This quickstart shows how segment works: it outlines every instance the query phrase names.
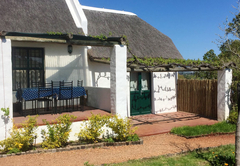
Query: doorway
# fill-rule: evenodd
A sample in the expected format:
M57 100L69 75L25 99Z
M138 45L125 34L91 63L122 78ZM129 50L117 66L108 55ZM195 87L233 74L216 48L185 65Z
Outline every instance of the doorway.
M130 115L132 116L146 114L150 114L151 112L151 76L149 72L131 72L130 75Z

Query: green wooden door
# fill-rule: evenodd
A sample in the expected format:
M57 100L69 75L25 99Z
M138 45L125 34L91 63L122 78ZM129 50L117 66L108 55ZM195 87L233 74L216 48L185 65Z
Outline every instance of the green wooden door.
M130 75L130 112L131 116L138 115L146 114L150 114L151 112L151 93L150 88L151 90L150 81L150 73L144 72L131 72Z

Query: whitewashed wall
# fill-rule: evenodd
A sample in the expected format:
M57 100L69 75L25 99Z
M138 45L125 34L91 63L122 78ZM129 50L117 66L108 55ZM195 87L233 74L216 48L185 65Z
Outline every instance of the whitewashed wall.
M11 120L13 118L12 97L12 71L11 52L11 41L8 39L0 39L0 109L3 108L9 108L10 114L8 118L5 117L3 112L1 110L0 113L0 140L3 140L5 137L5 131L7 131L6 136L9 135L9 129L11 129L13 124Z
M79 133L82 128L83 128L84 122L85 121L81 121L77 122L73 122L71 126L71 131L69 137L69 141L74 141L78 140L77 133ZM36 143L39 144L37 143L42 143L43 140L41 136L41 130L49 131L48 130L46 125L42 125L44 126L39 126L36 131L37 135Z
M110 94L110 88L94 87L84 87L88 92L88 100L87 105L93 107L108 111L109 112L111 112Z
M177 73L173 72L153 72L152 75L153 80L152 81L152 113L156 114L160 113L177 112L177 106L176 85L176 81Z
M89 66L90 76L90 81L92 86L95 87L110 88L110 66L111 65L107 64L98 63L90 61L88 62Z

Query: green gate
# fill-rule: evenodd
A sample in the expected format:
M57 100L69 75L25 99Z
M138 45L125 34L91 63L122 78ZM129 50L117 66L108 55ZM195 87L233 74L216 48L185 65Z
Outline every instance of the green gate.
M146 72L131 72L130 75L130 115L132 116L136 115L149 114L151 113L151 81L150 83L151 78L150 73Z

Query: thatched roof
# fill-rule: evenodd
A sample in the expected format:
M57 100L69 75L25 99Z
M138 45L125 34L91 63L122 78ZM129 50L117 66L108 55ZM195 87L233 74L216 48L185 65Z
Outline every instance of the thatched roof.
M183 59L182 55L179 52L170 38L162 33L152 26L135 15L121 14L92 10L84 9L84 12L87 18L88 22L88 31L89 35L98 35L103 34L107 36L111 32L113 36L119 36L126 35L129 42L129 47L134 54L139 57L155 57L172 58ZM109 57L111 49L107 48L96 47L92 47L88 52L89 55L95 58ZM128 57L132 57L132 56L128 51Z
M65 0L0 0L0 16L1 20L0 25L0 31L18 32L39 33L55 32L70 33L78 34L83 32L82 29L76 27L74 21L66 3Z

